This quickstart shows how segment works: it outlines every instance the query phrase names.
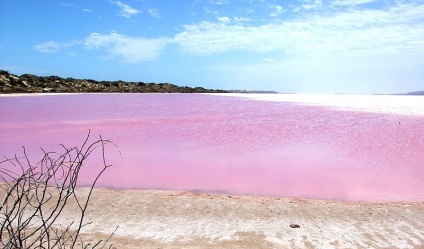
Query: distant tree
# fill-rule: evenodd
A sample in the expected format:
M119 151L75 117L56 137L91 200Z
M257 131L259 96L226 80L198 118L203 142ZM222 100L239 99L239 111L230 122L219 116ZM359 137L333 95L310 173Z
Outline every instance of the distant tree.
M90 131L80 149L76 147L69 148L61 144L63 152L48 152L42 149L43 155L41 161L36 164L31 163L24 148L22 157L4 158L0 163L0 197L2 197L0 205L0 245L4 248L10 249L25 248L105 248L113 234L106 241L86 242L81 235L81 229L88 224L84 220L93 190L100 176L111 166L106 163L105 156L105 147L108 143L118 148L114 143L101 137L93 143L89 143ZM89 187L87 195L78 195L77 187L78 177L86 159L95 149L100 149L102 154L102 167ZM76 206L75 219L68 224L59 223L65 208L71 204Z

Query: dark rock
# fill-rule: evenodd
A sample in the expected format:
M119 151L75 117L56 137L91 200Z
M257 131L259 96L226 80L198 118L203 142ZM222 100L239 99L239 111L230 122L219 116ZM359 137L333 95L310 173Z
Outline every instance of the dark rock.
M293 224L288 225L292 228L300 228L300 225L292 223Z

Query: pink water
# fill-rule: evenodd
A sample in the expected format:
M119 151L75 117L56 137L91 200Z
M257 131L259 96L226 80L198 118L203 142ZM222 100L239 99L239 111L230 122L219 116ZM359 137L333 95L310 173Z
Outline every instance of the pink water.
M191 94L87 94L75 95L0 97L0 153L9 156L22 152L21 145L26 147L33 162L39 160L39 146L51 150L60 150L59 143L71 146L80 145L90 128L93 136L100 134L116 143L122 151L122 159L113 147L107 147L107 161L113 165L100 180L100 186L129 189L164 189L215 192L233 194L376 202L393 201L424 201L424 117L343 111L330 108L305 106L289 103L257 101L240 98ZM84 172L81 183L88 182L98 168L93 161Z

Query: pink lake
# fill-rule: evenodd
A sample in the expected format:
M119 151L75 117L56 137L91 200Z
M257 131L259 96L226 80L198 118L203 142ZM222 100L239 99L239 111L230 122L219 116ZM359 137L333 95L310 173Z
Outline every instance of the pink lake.
M7 156L22 154L22 146L26 147L31 160L36 163L40 158L40 147L50 150L60 151L59 142L68 146L80 146L90 128L93 141L99 134L117 144L122 152L122 159L116 149L108 146L106 160L113 165L100 179L99 186L126 189L168 189L231 194L376 202L396 201L415 202L424 201L424 116L347 111L329 107L309 106L291 103L253 100L231 96L191 94L72 94L67 95L0 97L0 153ZM84 172L81 181L82 186L90 181L94 171L98 169L98 155L94 155Z

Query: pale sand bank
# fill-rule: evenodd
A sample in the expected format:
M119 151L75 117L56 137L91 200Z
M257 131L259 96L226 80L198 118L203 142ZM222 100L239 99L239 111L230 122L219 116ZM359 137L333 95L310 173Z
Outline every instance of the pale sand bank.
M287 102L313 106L322 106L331 107L343 110L358 111L378 113L397 114L407 115L424 116L424 96L402 95L361 95L327 94L258 94L220 93L214 93L211 95L222 96L229 96L246 98L256 100L266 101Z
M171 191L117 190L96 189L90 207L90 212L85 221L93 221L84 231L89 239L106 239L118 224L120 226L112 240L115 248L424 248L424 203L408 204L398 203L376 204L345 203L329 201L301 200L288 199L201 194ZM69 209L65 215L70 218L76 215ZM291 228L289 224L297 224L301 228Z

